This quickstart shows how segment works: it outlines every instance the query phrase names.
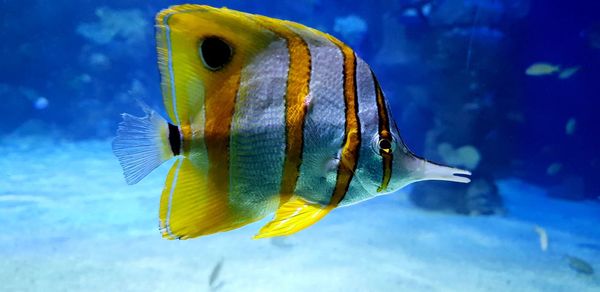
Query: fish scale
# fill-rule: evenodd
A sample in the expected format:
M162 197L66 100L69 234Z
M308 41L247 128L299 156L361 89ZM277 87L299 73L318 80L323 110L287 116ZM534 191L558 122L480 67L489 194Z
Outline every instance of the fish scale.
M163 237L170 239L187 239L238 228L274 213L274 218L260 230L255 238L291 235L314 224L336 208L353 204L381 195L391 193L413 182L424 180L441 180L468 183L470 172L429 162L416 156L405 146L395 125L385 96L369 66L348 46L332 36L296 23L227 9L200 5L177 5L162 11L156 17L157 41L163 98L171 124L146 108L146 117L125 116L113 144L114 151L122 166L128 183L135 183L165 161L175 160L167 178L160 202L159 218Z

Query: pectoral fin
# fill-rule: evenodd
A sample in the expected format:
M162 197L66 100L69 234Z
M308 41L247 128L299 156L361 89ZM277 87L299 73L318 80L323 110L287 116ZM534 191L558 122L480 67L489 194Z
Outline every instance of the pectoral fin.
M321 219L331 211L334 207L311 203L299 197L295 196L277 209L275 214L275 218L261 229L254 239L291 235L312 225Z

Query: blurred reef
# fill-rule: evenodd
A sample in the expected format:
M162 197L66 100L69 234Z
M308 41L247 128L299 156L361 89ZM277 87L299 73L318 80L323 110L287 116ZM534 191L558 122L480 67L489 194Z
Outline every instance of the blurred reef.
M500 214L505 211L495 182L502 177L518 177L547 186L552 196L573 200L599 200L600 184L597 178L600 171L598 126L600 117L596 114L600 89L600 4L593 1L573 1L552 4L539 0L412 0L338 1L311 0L307 1L275 1L266 5L261 1L201 1L205 5L221 6L296 21L332 34L351 45L374 69L387 96L406 143L416 152L433 160L471 169L475 174L474 182L468 186L440 183L418 184L412 190L411 198L416 205L426 209L466 214ZM49 134L68 139L107 138L113 136L121 112L140 112L135 99L141 99L155 108L162 109L154 42L153 18L156 12L175 3L168 1L77 1L8 0L0 2L0 51L3 57L0 78L1 115L0 136ZM527 76L524 72L530 64L541 61L568 66L581 66L577 73L567 79Z

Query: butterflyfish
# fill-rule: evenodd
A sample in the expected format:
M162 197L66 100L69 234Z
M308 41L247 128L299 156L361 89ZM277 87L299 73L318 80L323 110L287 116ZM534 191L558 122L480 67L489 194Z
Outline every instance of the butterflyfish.
M255 238L290 235L311 226L336 208L350 205L381 195L391 193L411 183L424 180L438 180L467 183L471 172L430 162L414 155L403 142L383 92L371 68L348 46L333 36L293 22L221 8L196 5L178 5L159 12L156 17L158 65L161 76L161 88L168 121L148 108L144 117L123 114L112 149L121 164L127 184L135 184L165 161L173 161L160 199L159 224L163 237L170 239L186 239L236 229L274 213L274 218L259 231Z

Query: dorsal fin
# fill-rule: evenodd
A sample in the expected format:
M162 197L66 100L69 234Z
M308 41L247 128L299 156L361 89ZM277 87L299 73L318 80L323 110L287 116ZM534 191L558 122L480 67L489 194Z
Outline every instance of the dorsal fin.
M173 6L158 13L156 17L156 29L157 47L162 90L165 107L172 123L177 125L192 124L197 119L203 108L205 99L220 98L234 94L242 67L246 64L249 58L265 47L275 38L274 34L259 27L247 14L224 8L216 8L200 5L181 5ZM232 54L228 64L218 70L205 66L199 49L204 39L214 36L230 46ZM233 93L229 92L229 88L233 88Z

